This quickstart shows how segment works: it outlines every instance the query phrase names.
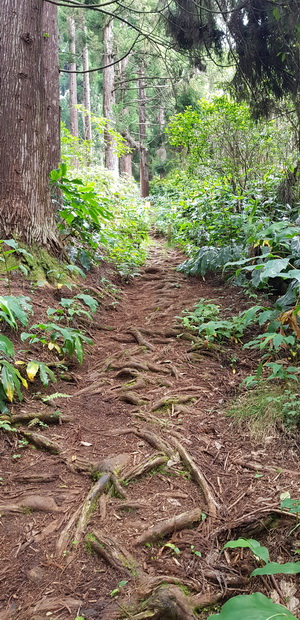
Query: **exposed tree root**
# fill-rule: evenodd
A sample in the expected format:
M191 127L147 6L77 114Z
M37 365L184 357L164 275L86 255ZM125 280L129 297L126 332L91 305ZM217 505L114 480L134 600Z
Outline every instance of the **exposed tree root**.
M52 473L54 474L48 473L42 473L40 474L23 474L15 475L13 478L14 481L18 481L18 482L27 484L28 482L29 484L36 483L46 483L51 482L57 479L58 478L58 474Z
M150 456L146 459L130 469L130 470L124 473L121 479L121 482L129 483L132 480L143 475L152 470L167 462L169 458L165 454L155 453Z
M52 454L59 454L61 450L57 443L54 442L47 437L39 433L26 431L18 431L18 435L19 434L26 438L28 442L33 444L39 449L41 449L51 453Z
M138 537L134 545L140 545L148 542L152 542L163 537L172 532L175 531L190 527L195 523L202 520L203 508L198 507L160 522L156 525L152 526Z
M8 416L1 416L0 420L8 421L12 424L19 423L23 423L25 424L31 422L32 420L36 420L44 422L48 424L56 424L64 422L69 422L71 418L64 416L59 416L54 414L48 412L34 413L19 413Z
M119 388L128 390L128 387L131 392L131 390L135 390L137 391L145 388L147 384L144 378L140 376L136 377L135 383L131 383L126 385L118 386Z
M185 403L191 401L196 396L192 395L177 395L179 396L173 395L175 396L166 396L162 398L157 401L152 405L151 410L153 412L166 406L169 406L173 404Z
M127 380L131 379L135 379L139 374L138 370L134 368L132 368L128 366L123 366L125 367L120 370L119 370L115 376L115 379Z
M263 508L259 508L251 513L245 514L235 520L229 521L227 520L226 524L215 529L212 533L212 537L219 536L221 533L230 531L247 526L255 526L255 531L266 531L266 517L270 517L269 523L272 523L274 515L278 515L280 517L288 519L297 520L297 515L290 512L284 511L271 506ZM253 532L253 527L251 529Z
M133 339L125 335L122 335L116 334L114 335L110 335L110 339L114 340L114 341L126 344L129 344L133 342Z
M224 597L224 593L218 592L220 593L204 593L193 595L189 597L190 602L195 611L200 611L201 609L215 605Z
M103 461L97 462L90 462L80 458L70 462L66 461L67 465L71 471L75 472L85 473L93 477L97 474L104 472L108 472L117 473L123 469L127 464L131 456L127 453L122 453L116 456L106 457Z
M163 584L169 584L183 586L187 588L191 591L199 592L200 584L196 580L180 578L172 575L158 575L153 577L147 575L146 578L141 580L141 584L138 591L140 596L143 597L149 596L154 589Z
M97 554L104 558L107 563L114 568L130 576L139 577L137 576L142 576L143 572L136 559L129 553L127 549L120 545L118 541L105 533L96 531L93 531L86 536L86 542Z
M85 529L88 523L95 506L100 495L111 480L111 472L105 472L97 482L92 487L82 505L74 513L61 533L57 545L57 550L58 554L62 554L67 548L71 539L76 540L76 545L80 542ZM76 523L76 527L74 528L75 523Z
M155 350L155 347L150 343L146 340L144 339L141 333L138 329L134 328L132 328L127 332L129 333L133 336L138 344L145 347L150 350L153 351Z
M146 429L139 428L135 429L134 426L132 432L139 437L143 439L147 442L153 447L159 451L171 456L174 452L173 448L169 446L166 442L157 435L150 431Z
M6 514L13 513L22 513L24 512L24 508L23 508L18 504L0 504L0 515L1 517Z
M128 391L118 395L119 400L124 401L124 402L138 406L141 406L145 404L145 401L140 399L137 395L132 392Z
M164 328L153 330L142 328L140 328L140 331L145 334L154 337L173 338L175 338L183 331L179 328Z
M179 454L183 462L192 474L195 481L199 486L205 498L207 504L209 515L212 519L216 517L216 511L217 503L210 489L209 485L204 476L192 458L188 453L181 443L174 437L170 435L170 441Z
M97 392L100 388L103 389L103 385L105 384L106 380L105 378L100 379L99 377L98 379L86 387L79 390L72 395L77 397L77 396L88 393L88 394L92 394L97 393Z
M61 512L61 510L56 503L52 497L36 495L32 495L21 498L17 504L4 504L0 505L0 515L11 513L24 513L29 510L29 511L54 512Z
M147 429L139 427L129 427L125 429L118 429L109 434L111 435L119 435L128 434L132 433L144 440L160 452L162 452L170 456L174 453L173 448L169 446L166 442L157 435Z
M132 359L127 359L126 362L113 365L113 368L121 371L125 369L135 369L142 372L143 371L147 371L148 369L148 364Z
M126 499L127 499L127 495L125 491L122 487L118 479L114 473L112 473L111 476L111 480L115 491L121 498Z
M162 586L157 589L147 601L147 608L155 612L154 618L157 620L196 620L196 617L193 613L188 599L179 587L169 585L169 587Z
M120 511L131 511L138 510L143 508L148 507L148 503L144 502L128 501L126 502L122 502L115 506L114 507L115 510Z
M148 362L148 369L153 372L165 374L170 374L170 373L169 369L163 368L161 365L153 363L154 362Z

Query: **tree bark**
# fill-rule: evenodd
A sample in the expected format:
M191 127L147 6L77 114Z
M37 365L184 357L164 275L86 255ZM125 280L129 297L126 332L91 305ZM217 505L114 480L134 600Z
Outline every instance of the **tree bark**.
M109 121L113 122L114 120L113 107L115 103L115 94L114 90L115 74L114 65L111 64L113 61L114 56L113 51L113 20L110 18L104 27L103 33L104 53L103 65L107 67L103 71L103 116ZM116 146L110 134L106 131L104 131L105 151L105 167L113 173L116 179L119 175L119 168L118 157L116 151Z
M92 141L92 130L90 112L91 112L90 91L90 77L89 73L83 73L83 99L84 107L88 114L84 114L84 134L85 140ZM87 40L87 26L84 20L83 27L85 41L83 51L83 70L88 72L89 68L89 50Z
M146 138L146 96L145 91L144 76L145 70L144 65L142 65L139 72L138 89L139 87L139 123L140 151L140 189L141 197L147 197L149 194L149 174L147 157Z
M132 177L132 154L131 152L125 154L120 157L120 170L121 174L125 174L131 177Z
M76 73L70 73L69 84L69 89L70 123L70 131L73 136L78 137L78 111L76 107L77 105L77 77ZM69 17L69 49L70 53L71 61L69 65L71 71L76 71L76 54L75 31L75 21L73 17Z
M59 84L58 38L57 6L43 1L43 25L42 29L44 46L43 53L43 59L45 80L47 123L48 168L49 172L59 166L60 160L60 107Z
M0 238L8 238L14 236L28 244L35 242L42 245L49 246L56 243L56 231L51 202L48 175L49 168L47 153L47 108L46 104L43 56L44 45L43 28L43 3L38 0L2 0L1 5L0 36L0 226Z

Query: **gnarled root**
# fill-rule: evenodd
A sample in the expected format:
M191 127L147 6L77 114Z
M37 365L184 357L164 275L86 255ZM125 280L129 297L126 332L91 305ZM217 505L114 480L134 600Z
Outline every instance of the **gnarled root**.
M135 339L138 344L145 347L150 350L153 351L155 350L155 347L150 343L146 340L144 338L139 330L135 328L131 328L133 329L128 330L128 333L132 335Z
M127 473L125 472L120 482L125 482L127 483L136 478L141 476L167 462L168 458L165 454L155 453L150 456L146 459L130 469Z
M47 437L39 433L26 431L18 431L18 434L21 434L28 442L33 444L39 449L41 449L51 453L52 454L60 454L60 448L57 443L54 442Z
M120 545L118 541L105 533L96 531L93 531L86 536L86 543L99 555L104 558L106 562L114 568L130 576L141 577L143 572L137 561L129 552L126 548Z
M189 527L194 523L200 521L202 517L203 511L199 506L189 511L182 513L171 518L160 522L157 524L152 526L138 537L134 545L140 545L145 543L154 541L165 536L171 532L180 530Z
M197 466L195 462L182 445L174 436L170 436L170 440L172 444L179 454L183 462L187 467L192 474L195 481L199 486L205 498L208 508L209 516L215 519L216 515L216 511L217 503L210 489L209 485L204 476Z
M74 513L61 533L57 545L57 550L58 554L62 554L66 549L72 537L75 540L77 545L82 538L83 533L89 521L96 503L100 495L104 490L106 486L111 480L111 472L105 472L101 477L91 488L83 504ZM77 527L74 529L75 522Z
M196 620L196 617L193 613L188 599L178 587L169 585L169 587L160 586L147 601L147 605L148 609L155 611L155 615L152 617L158 620Z

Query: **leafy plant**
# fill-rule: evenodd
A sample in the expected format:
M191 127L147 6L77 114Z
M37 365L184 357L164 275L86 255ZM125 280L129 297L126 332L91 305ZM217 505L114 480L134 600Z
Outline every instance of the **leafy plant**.
M0 321L7 323L10 327L14 329L18 329L18 321L24 326L28 324L28 314L32 313L32 306L30 302L31 301L29 297L21 296L0 296Z
M14 254L32 258L32 255L25 249L19 246L19 244L13 239L8 239L4 240L0 240L0 260L4 265L4 267L6 274L9 287L9 291L11 292L10 276L10 272L19 268L21 272L27 275L27 270L25 266L21 263L12 263L9 258ZM4 249L6 245L10 249Z
M216 619L221 620L239 620L244 617L247 620L270 620L274 618L283 618L286 620L296 620L296 617L290 613L288 609L278 604L273 603L273 601L257 591L250 595L239 595L231 598L224 604L220 613L208 616L208 620L212 620Z
M54 373L45 362L43 362L36 360L30 360L27 364L24 362L16 362L16 365L19 364L21 365L26 364L26 373L29 380L33 382L36 376L39 375L41 382L44 386L48 386L49 382L51 381L55 383L56 381L56 377Z
M195 307L193 311L184 311L184 316L180 318L184 326L195 331L200 335L204 335L207 341L230 339L238 342L242 337L246 329L253 323L258 321L259 315L266 310L261 306L254 306L245 311L238 314L230 319L218 319L219 313L219 307L214 304L208 303L202 298Z
M75 317L84 317L92 321L92 316L89 312L95 313L97 311L98 303L92 296L85 294L79 294L70 299L68 298L62 298L59 303L62 309L56 309L48 308L47 313L48 319L61 321L59 320L65 319L69 324ZM90 310L90 312L85 309L86 305Z
M59 353L62 353L70 357L74 355L81 364L84 357L84 344L92 344L93 341L88 337L84 335L82 331L68 327L63 327L54 323L41 323L31 326L31 331L35 330L35 334L22 332L21 339L23 341L29 340L30 344L39 343L48 346L49 350L55 350ZM39 334L45 332L45 337Z
M252 552L254 556L262 560L265 564L264 566L253 570L250 576L283 574L296 574L300 573L300 562L290 562L283 564L273 562L269 562L269 553L267 548L261 546L259 542L254 539L246 539L240 538L236 540L227 542L222 549L229 548L249 548Z

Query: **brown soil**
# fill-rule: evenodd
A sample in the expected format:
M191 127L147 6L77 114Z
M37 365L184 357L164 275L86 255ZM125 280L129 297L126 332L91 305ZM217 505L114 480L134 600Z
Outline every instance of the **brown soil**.
M160 242L155 241L143 273L124 288L119 302L109 297L97 314L94 325L85 326L95 341L81 367L73 365L70 383L60 381L47 391L71 394L72 398L60 398L50 407L35 399L33 394L12 408L14 413L50 412L59 409L70 422L29 429L55 441L60 454L52 454L29 445L24 447L16 434L2 432L0 436L1 472L1 515L0 620L73 620L77 615L89 620L121 618L195 618L192 607L205 608L198 617L207 618L212 612L212 605L236 594L257 591L276 594L278 602L284 603L284 588L294 578L269 578L247 580L256 563L247 550L220 551L226 541L239 536L258 539L268 547L273 561L296 560L291 551L299 544L289 533L294 525L293 518L279 514L279 494L289 490L292 497L299 497L298 447L294 440L277 431L262 440L252 440L247 431L224 415L224 403L235 394L243 377L250 373L255 360L237 345L191 351L192 343L176 328L178 315L202 297L221 304L230 315L252 304L235 288L229 288L215 278L207 280L188 279L174 270L181 258L176 250L164 248ZM40 320L48 306L55 307L59 291L42 288L34 293L35 321ZM14 275L13 294L32 294L26 281L21 285ZM97 286L95 273L92 284Z

